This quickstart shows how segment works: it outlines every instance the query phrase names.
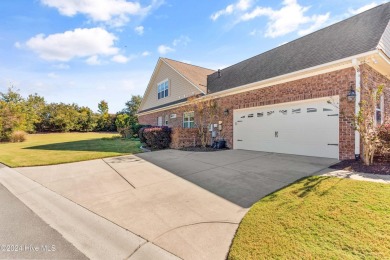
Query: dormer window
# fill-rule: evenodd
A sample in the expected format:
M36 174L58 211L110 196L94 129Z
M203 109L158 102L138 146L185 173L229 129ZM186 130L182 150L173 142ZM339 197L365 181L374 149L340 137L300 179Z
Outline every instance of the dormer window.
M163 81L158 84L158 99L162 99L163 98L168 97L169 93L169 80L167 79Z

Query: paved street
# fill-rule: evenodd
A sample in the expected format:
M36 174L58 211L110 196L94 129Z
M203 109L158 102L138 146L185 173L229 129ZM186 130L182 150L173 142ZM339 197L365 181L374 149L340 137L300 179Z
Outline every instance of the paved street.
M52 228L27 207L23 203L7 190L4 186L0 184L0 205L1 209L0 220L0 259L19 259L23 258L32 259L51 259L55 258L80 259L89 259L65 239L62 235Z

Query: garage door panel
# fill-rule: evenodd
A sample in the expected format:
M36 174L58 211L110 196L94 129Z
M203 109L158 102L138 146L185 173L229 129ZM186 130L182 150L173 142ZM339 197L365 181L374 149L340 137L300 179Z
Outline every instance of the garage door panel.
M272 106L238 110L234 110L234 148L252 150L303 155L334 158L338 158L339 121L338 108L328 103L330 99L336 104L338 101L338 96L323 99L318 99Z

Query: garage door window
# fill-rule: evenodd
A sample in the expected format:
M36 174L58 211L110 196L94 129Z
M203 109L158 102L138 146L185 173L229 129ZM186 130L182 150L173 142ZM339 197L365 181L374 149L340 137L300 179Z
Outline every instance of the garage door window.
M183 115L183 128L193 128L194 126L194 113L193 111L191 112L185 112Z

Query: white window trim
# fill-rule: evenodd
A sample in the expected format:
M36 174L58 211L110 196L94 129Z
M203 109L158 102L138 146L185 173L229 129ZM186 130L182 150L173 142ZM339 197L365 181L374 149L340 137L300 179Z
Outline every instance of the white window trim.
M376 127L378 123L377 116L377 112L380 111L381 115L381 120L380 124L382 125L384 122L384 96L382 93L379 99L380 104L380 108L378 109L376 105L375 106L374 123Z
M157 98L158 100L166 98L170 96L170 82L168 78L166 79L165 79L161 81L158 83L157 84ZM159 90L159 85L163 84L164 83L165 83L168 82L168 95L161 98L158 98L158 94L160 93Z
M195 116L195 115L194 111L186 111L188 112L184 112L183 115L183 122L182 124L183 128L193 128L191 127L185 127L185 123L191 123L195 124L195 120L191 121L185 121L185 114L192 113L193 113L193 116Z
M163 118L164 117L160 116L158 117L157 118L157 126L162 126L163 124Z

